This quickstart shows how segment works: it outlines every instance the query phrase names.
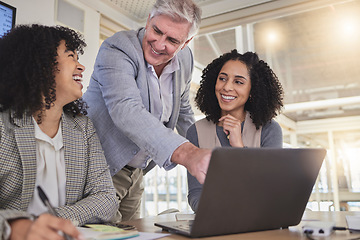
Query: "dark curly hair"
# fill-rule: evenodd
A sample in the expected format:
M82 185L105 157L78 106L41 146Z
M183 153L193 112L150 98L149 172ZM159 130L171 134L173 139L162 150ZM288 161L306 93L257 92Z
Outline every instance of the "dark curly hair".
M56 99L56 93L55 72L58 71L56 58L57 56L57 49L60 44L60 41L65 40L66 48L71 51L77 52L83 55L83 48L87 46L81 35L66 27L58 26L53 27L35 24L31 25L18 25L0 39L0 111L4 111L8 109L13 110L16 118L21 118L23 114L31 115L37 112L40 112L38 121L41 122L41 117L44 110L50 108ZM73 115L86 114L86 105L80 98L64 106L63 110Z
M219 73L225 63L230 60L235 60L243 62L247 67L251 81L250 97L245 104L245 111L248 111L257 129L267 123L280 112L281 108L283 105L283 90L280 82L275 74L267 64L263 60L259 60L258 54L251 52L247 52L243 54L238 53L236 49L224 54L218 58L213 60L202 72L202 79L200 83L200 87L197 92L195 99L196 104L200 111L204 113L207 119L217 123L221 115L221 110L215 92L215 87L218 76Z

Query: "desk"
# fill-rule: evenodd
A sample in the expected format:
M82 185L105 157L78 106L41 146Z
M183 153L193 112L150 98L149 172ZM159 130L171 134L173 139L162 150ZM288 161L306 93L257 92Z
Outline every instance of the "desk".
M360 215L360 212L328 212L306 211L304 214L303 219L299 225L291 227L287 229L264 231L227 235L212 237L200 238L204 240L209 239L216 240L214 239L228 240L233 239L260 240L258 239L275 240L308 239L302 234L301 227L305 224L307 220L311 220L334 221L337 227L347 227L346 222L345 215ZM135 225L137 229L141 232L154 232L158 233L162 232L161 228L154 226L155 222L175 221L175 214L171 213L158 216L150 217L129 221L123 223L128 224ZM323 239L337 239L341 240L360 239L360 233L349 233L349 231L336 231L329 237L313 237L318 240ZM160 240L175 239L190 239L180 235L173 234L163 238Z

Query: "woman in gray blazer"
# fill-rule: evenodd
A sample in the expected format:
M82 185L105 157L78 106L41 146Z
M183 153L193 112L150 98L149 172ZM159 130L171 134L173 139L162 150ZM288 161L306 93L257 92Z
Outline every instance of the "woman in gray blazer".
M0 40L0 167L0 239L60 239L59 230L77 239L81 239L81 235L74 226L74 222L78 224L107 222L113 219L118 207L118 203L100 143L92 123L84 114L85 107L81 99L82 93L82 72L86 69L78 61L78 52L82 54L86 44L76 32L64 27L50 27L33 24L17 26ZM60 218L49 215L37 192L37 185L42 187Z

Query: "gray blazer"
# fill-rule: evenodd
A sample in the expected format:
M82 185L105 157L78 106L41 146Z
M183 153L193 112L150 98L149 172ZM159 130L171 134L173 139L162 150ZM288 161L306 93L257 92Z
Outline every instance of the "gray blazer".
M88 115L93 121L100 139L111 174L115 174L127 164L141 149L145 151L147 159L152 158L159 166L163 166L174 150L184 142L187 129L194 121L193 114L189 100L190 84L193 66L193 58L190 50L187 46L177 54L181 68L173 74L173 108L171 117L166 127L150 113L150 101L151 95L149 91L146 62L143 55L142 44L144 33L144 27L136 31L122 31L105 40L100 48L95 64L89 86L83 98L89 106ZM173 131L175 126L180 136Z
M118 206L118 202L109 171L94 127L89 119L84 116L73 117L63 113L62 120L62 128L66 173L66 200L65 205L56 209L60 217L78 221L80 225L87 223L106 222L111 220L117 212ZM33 123L31 117L16 118L8 111L0 112L0 217L0 239L2 239L3 228L6 220L14 217L27 216L26 211L32 198L35 186L36 174L36 141L34 136L35 132Z

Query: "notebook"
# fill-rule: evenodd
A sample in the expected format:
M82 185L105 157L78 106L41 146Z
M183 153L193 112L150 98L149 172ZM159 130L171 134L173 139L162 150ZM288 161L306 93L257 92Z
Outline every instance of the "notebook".
M139 236L138 230L134 229L126 230L113 226L102 224L87 224L83 227L77 227L77 228L83 235L85 239L86 240L113 240L126 239L135 237Z
M191 221L158 222L154 225L168 231L192 237L200 237L240 233L284 228L299 224L311 193L326 153L326 149L292 148L217 148L213 150L207 174L195 218Z

